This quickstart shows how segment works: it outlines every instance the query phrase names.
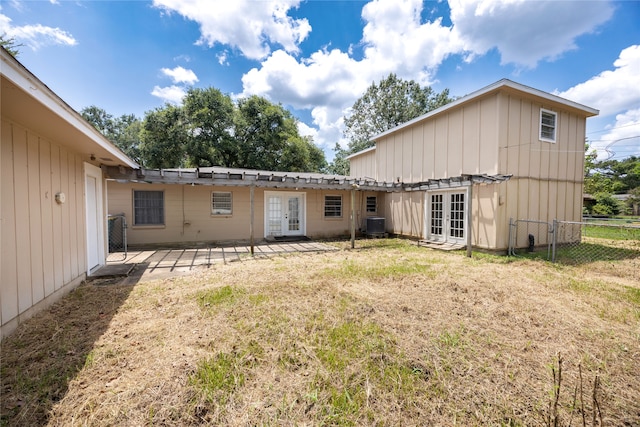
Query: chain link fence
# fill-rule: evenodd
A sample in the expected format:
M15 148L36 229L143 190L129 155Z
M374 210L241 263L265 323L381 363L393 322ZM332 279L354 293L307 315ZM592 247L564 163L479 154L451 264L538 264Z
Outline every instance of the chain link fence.
M585 220L581 222L563 221L555 220L551 223L529 219L515 220L511 219L509 226L509 243L508 254L514 256L526 256L543 258L554 262L573 265L592 263L606 264L612 267L629 268L636 269L637 275L640 280L640 220L627 219L605 220L607 219ZM611 264L616 261L624 261L624 264Z
M640 260L640 221L624 220L597 220L580 222L562 221L554 221L555 239L553 246L552 261L568 264L579 264L598 261L612 261L629 259Z
M108 248L109 254L107 258L107 262L116 262L125 260L127 256L127 237L126 233L127 229L127 224L125 214L118 214L116 215L108 215Z
M522 219L514 221L510 219L509 236L509 249L508 254L513 256L522 255L526 253L536 253L544 257L546 253L546 259L550 259L551 255L551 249L553 238L553 224L543 221Z

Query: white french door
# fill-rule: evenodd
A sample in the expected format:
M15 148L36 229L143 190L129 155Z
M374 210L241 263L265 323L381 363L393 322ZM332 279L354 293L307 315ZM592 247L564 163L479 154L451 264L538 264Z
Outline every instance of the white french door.
M467 191L454 190L456 191L432 192L426 192L427 201L426 206L425 236L428 241L452 243L464 243L466 238Z
M306 202L305 193L289 192L265 192L265 237L274 236L303 236L306 232L306 220L305 216L306 206Z

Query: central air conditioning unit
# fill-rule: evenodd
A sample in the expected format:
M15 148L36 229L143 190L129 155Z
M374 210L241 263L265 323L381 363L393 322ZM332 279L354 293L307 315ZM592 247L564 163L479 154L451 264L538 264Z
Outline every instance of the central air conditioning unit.
M366 235L376 237L385 237L385 218L381 217L367 217L366 220Z

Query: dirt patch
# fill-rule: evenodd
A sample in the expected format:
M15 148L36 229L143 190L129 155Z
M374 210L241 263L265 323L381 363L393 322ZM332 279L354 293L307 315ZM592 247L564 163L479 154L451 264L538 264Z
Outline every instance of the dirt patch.
M582 414L590 421L594 413L608 425L640 425L640 296L632 285L634 272L610 274L590 270L588 265L566 267L533 260L513 260L485 255L468 259L458 252L442 253L394 240L358 241L358 248L328 253L294 255L222 265L184 277L122 285L84 285L54 307L25 323L2 343L2 423L9 425L195 425L206 423L225 425L380 425L501 425L547 425L550 418L559 418L559 425L582 425ZM557 407L550 406L554 389L552 366L557 374L559 354L562 359L562 382ZM595 403L592 396L596 375L599 380Z

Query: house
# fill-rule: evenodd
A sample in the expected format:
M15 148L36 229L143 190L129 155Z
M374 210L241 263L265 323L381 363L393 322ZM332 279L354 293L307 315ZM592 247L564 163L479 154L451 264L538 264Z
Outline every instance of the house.
M388 232L438 243L460 243L479 248L502 251L508 248L510 220L526 219L533 222L550 223L555 220L581 221L586 118L599 114L597 110L506 79L499 81L435 110L374 137L375 147L350 155L351 176L367 176L376 181L396 181L404 184L403 191L386 193L381 201ZM545 243L549 233L541 232L533 236L537 243ZM472 176L490 178L483 181Z
M219 244L236 241L295 239L303 236L318 239L351 235L354 223L360 225L366 218L380 216L382 212L381 191L401 188L397 183L379 183L347 177L310 173L261 171L215 167L211 168L164 170L127 170L108 166L105 170L108 179L109 214L123 214L127 220L127 243L134 246L189 244L200 242Z
M60 298L80 283L94 270L105 263L106 243L105 221L106 203L105 181L100 165L106 165L137 168L137 164L123 154L35 76L4 50L0 49L1 98L0 147L0 339L15 329L19 323Z
M350 156L351 177L220 168L168 170L128 170L112 167L104 168L108 181L109 214L123 214L128 220L128 243L134 245L161 245L265 239L278 239L302 236L325 238L354 234L357 230L368 233L369 219L382 219L387 233L458 247L507 250L510 218L550 223L555 219L579 221L581 217L585 128L586 118L598 114L596 110L508 80L502 80L375 137L376 146ZM549 236L545 231L534 236L537 244L545 244Z

